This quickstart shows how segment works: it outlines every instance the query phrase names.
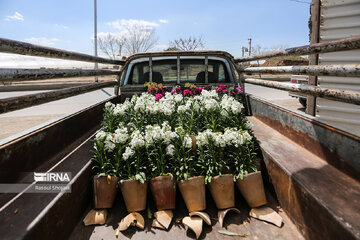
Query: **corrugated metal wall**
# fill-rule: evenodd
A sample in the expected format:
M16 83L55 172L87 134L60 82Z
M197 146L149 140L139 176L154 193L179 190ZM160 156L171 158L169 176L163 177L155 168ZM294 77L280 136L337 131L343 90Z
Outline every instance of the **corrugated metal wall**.
M328 41L347 37L360 35L360 0L321 0L321 7L320 30L320 42ZM333 125L345 130L356 135L360 135L360 106L358 105L343 103L317 98L316 105L316 117L329 122ZM346 51L322 54L319 55L319 65L334 64L351 64L360 63L360 50L349 50L351 51ZM336 77L323 77L318 77L318 85L324 87L353 90L360 91L360 78Z

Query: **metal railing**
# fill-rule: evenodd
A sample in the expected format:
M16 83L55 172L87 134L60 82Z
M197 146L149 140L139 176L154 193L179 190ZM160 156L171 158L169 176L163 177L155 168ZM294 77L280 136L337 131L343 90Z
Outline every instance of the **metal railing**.
M120 83L121 70L102 70L66 69L24 69L0 68L0 81L13 82L37 80L76 77L94 76L117 75L117 81L86 84L86 85L67 88L41 93L25 95L24 96L0 99L0 113L6 112L56 100L111 86L119 85ZM124 65L125 61L109 59L65 50L41 46L23 42L2 38L0 38L0 52L41 57L80 61L85 62L92 62L105 64Z
M296 47L264 54L234 59L237 70L240 75L243 82L278 89L288 91L298 92L322 98L360 105L360 92L358 91L344 90L308 85L276 82L267 80L250 78L244 76L245 73L254 74L252 73L287 74L303 74L317 76L332 76L355 77L360 77L360 64L336 65L320 65L298 66L263 67L243 67L238 63L243 63L263 59L284 56L295 56L315 54L349 50L360 49L360 36L356 36L332 41Z

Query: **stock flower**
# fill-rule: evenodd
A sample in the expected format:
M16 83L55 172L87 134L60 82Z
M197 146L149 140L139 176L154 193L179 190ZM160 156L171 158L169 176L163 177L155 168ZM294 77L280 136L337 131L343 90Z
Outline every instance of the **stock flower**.
M134 151L131 147L126 147L125 151L122 156L124 160L126 160L130 158L135 152Z
M127 128L123 127L124 128L119 128L115 130L115 132L113 136L114 143L123 144L125 144L129 137L128 131Z
M182 101L183 100L183 96L180 94L176 94L174 98L175 102L177 102L177 103Z
M185 148L189 148L188 149L192 148L192 138L191 137L187 135L187 136L184 137L184 144Z
M114 141L114 134L107 134L104 144L105 144L104 146L104 150L108 152L112 152L115 148L116 147Z
M95 136L95 140L101 140L105 139L107 135L106 132L102 131L104 130L99 130Z
M220 84L219 83L218 88L224 89L222 88L227 88L229 86L225 84Z
M205 88L203 87L198 87L193 90L195 95L200 95L201 93Z
M175 149L174 145L171 144L167 146L166 149L166 154L170 156L173 156L175 151Z
M232 93L233 95L242 94L243 92L243 90L241 86L239 86L233 90Z
M162 94L156 94L155 98L155 102L156 101L160 100L163 96Z
M105 110L111 111L115 106L115 105L110 102L107 102L105 105Z
M219 104L218 101L217 101L214 99L206 99L204 102L204 106L206 110L216 110L214 109L218 108Z
M139 130L135 130L131 135L131 139L130 144L129 142L130 147L135 148L139 148L144 146L145 144L144 136L143 136Z
M252 129L253 125L251 122L247 121L246 122L244 127L246 127L244 128L249 130Z
M129 109L131 104L129 100L127 99L121 104L117 104L113 109L113 114L116 115L124 115L127 110Z
M193 95L193 94L191 90L189 89L184 89L186 90L183 90L182 94L184 95L182 96L189 97Z
M250 135L248 131L245 131L242 133L242 137L244 138L244 141L249 142L252 140L252 136Z

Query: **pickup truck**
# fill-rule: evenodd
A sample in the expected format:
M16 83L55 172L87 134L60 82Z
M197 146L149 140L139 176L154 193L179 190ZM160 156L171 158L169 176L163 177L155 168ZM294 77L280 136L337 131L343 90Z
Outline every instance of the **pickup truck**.
M200 52L164 52L136 54L127 58L122 68L119 83L115 88L118 95L56 120L49 122L30 132L0 146L0 184L26 184L30 186L19 193L14 191L0 194L0 239L114 239L118 222L127 214L121 194L117 195L114 207L110 209L106 224L101 226L84 226L82 221L88 211L93 208L91 172L92 140L100 126L104 106L107 102L120 103L135 93L140 93L146 90L143 84L149 80L169 86L190 83L198 85L210 85L224 83L243 86L234 57L228 53L219 51L204 51ZM359 137L330 126L307 115L279 106L257 96L246 94L247 119L253 124L253 130L262 152L261 167L269 206L278 212L285 222L280 228L249 217L249 208L240 194L236 191L236 207L240 210L240 214L229 215L224 225L231 232L248 234L244 239L360 239L360 194L359 171L360 141ZM183 225L176 220L187 215L186 206L178 193L178 199L173 224L168 231L151 228L151 220L146 218L146 226L144 230L132 228L122 233L118 238L145 239L187 239L196 237L191 231L186 231ZM27 193L36 183L33 178L33 172L71 172L70 192L63 191L56 193ZM222 235L217 231L221 229L217 220L217 210L211 198L207 197L207 210L212 220L212 226L205 226L200 238L219 239L233 239L234 236ZM153 204L150 199L149 206L151 210Z

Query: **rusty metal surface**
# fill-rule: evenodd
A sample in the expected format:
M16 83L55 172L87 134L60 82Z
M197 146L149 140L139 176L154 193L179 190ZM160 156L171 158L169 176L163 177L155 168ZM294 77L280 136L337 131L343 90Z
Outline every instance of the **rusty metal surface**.
M255 60L283 56L296 56L312 54L331 52L348 50L355 49L360 49L360 36L353 36L355 37L350 37L332 41L319 43L314 43L314 44L297 47L292 48L288 48L284 50L276 51L264 54L257 55L253 56L238 58L234 59L235 63L243 62L247 62Z
M249 101L253 116L261 120L282 134L322 159L355 179L359 180L360 172L360 160L353 156L360 156L360 137L351 134L330 126L305 114L297 113L287 109L275 105L265 100L254 96L250 96Z
M77 77L94 76L117 75L121 72L117 71L105 70L98 70L66 69L22 69L0 68L0 81L23 81L36 80L47 79L64 78Z
M240 71L247 73L257 73L278 74L296 74L300 75L302 74L318 76L334 76L355 77L360 76L360 64L348 64L346 65L320 65L298 66L288 66L266 67L256 67L240 68Z
M114 81L112 82L107 82L88 84L81 86L72 87L63 89L40 93L32 94L16 97L0 99L0 113L8 112L11 111L48 102L76 95L87 92L106 87L113 86L117 83Z
M282 90L288 91L299 92L305 94L332 100L338 101L360 105L360 91L343 90L331 88L325 88L321 87L302 84L298 84L286 83L272 81L250 78L245 78L245 82L248 83L263 86L269 87Z
M45 162L51 157L66 147L79 137L100 123L102 116L102 110L105 103L110 100L117 102L121 100L117 96L110 99L99 103L75 113L40 129L0 146L0 183L11 183L20 178L22 172L30 172Z
M90 55L59 49L32 44L13 40L4 38L0 38L0 52L9 53L13 53L23 55L37 56L42 57L63 59L68 60L72 60L89 62L106 63L120 65L124 65L125 62L120 60L115 60L97 57Z
M90 161L91 155L89 151L93 145L89 139L79 143L77 150L73 148L64 150L61 155L66 155L62 158L61 156L55 156L57 161L47 168L41 167L39 171L47 171L51 166L55 172L71 172L72 176L71 184L71 193L61 193L57 194L41 193L24 193L20 195L7 204L7 206L0 211L0 233L1 239L66 239L68 234L70 233L85 209L88 202L91 197L91 187L90 183L91 173ZM87 138L91 137L96 130L96 128L87 133Z
M275 189L277 197L281 205L304 235L306 239L356 239L360 238L360 212L358 211L360 195L360 183L325 162L321 159L289 139L272 128L272 125L266 125L255 117L249 119L254 125L253 130L260 144L269 177Z
M210 50L206 51L170 51L154 52L138 53L130 56L126 59L126 63L132 60L137 58L148 57L177 56L204 56L217 55L226 57L230 59L234 59L234 57L230 54L229 53L224 51L219 51Z

